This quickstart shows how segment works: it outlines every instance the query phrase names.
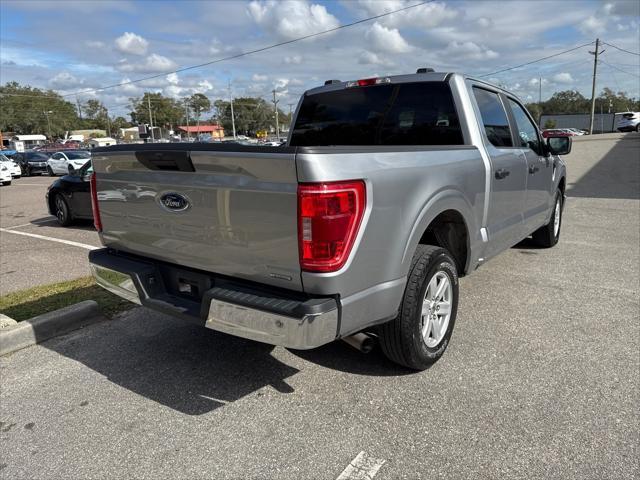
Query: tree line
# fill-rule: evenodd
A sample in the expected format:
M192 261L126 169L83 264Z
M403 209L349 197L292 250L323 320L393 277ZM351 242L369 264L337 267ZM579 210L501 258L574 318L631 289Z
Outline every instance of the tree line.
M182 100L165 96L160 93L145 93L142 97L130 98L126 107L129 111L127 117L120 115L112 115L104 104L96 99L74 102L52 90L46 90L21 85L16 82L9 82L0 87L0 131L24 134L49 134L53 137L62 137L66 131L86 129L96 129L108 131L117 136L119 129L143 123L174 130L179 126L203 124L221 124L228 135L232 133L231 103L225 100L216 100L212 102L205 94L197 93ZM233 104L235 126L237 134L252 135L261 130L268 130L275 125L275 111L273 105L261 98L247 97L234 98ZM280 125L290 123L290 116L278 109Z
M204 94L197 93L182 100L164 96L160 93L146 93L141 97L128 99L128 119L120 115L111 115L105 105L97 99L91 99L81 102L73 102L52 90L45 90L21 85L16 82L9 82L0 87L0 131L24 134L43 133L58 137L63 136L65 131L84 129L101 129L116 135L119 129L143 123L175 130L178 126L215 123L222 125L227 134L231 134L233 128L230 101L219 99L212 101ZM240 97L233 100L233 117L237 134L254 135L261 130L269 130L275 126L275 111L272 104L261 98ZM590 113L591 101L573 89L554 93L547 101L526 104L529 110L536 120L543 114L576 113ZM624 91L615 92L605 87L596 100L596 112L640 111L640 99L629 97ZM278 109L279 125L288 125L291 119L289 114Z
M585 97L577 91L573 90L567 90L554 93L549 99L543 102L528 103L526 107L535 119L539 120L541 115L546 114L588 114L591 110L591 99ZM596 99L595 106L595 113L611 113L633 111L640 111L640 99L629 97L626 92L615 92L609 88L605 87Z

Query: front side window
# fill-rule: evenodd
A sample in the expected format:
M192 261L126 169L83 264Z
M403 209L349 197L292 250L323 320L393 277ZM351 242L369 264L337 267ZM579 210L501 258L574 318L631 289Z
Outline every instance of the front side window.
M512 139L507 116L498 94L481 88L474 87L473 90L481 115L481 117L488 140L496 147L513 147Z
M520 142L519 146L529 148L535 152L540 154L540 143L537 130L524 110L522 106L513 100L509 98L509 104L513 113L516 122L518 133L517 137Z
M292 133L290 146L366 145L459 145L464 143L461 129L450 88L445 82L419 82L394 85L389 84L349 88L309 95L304 98Z

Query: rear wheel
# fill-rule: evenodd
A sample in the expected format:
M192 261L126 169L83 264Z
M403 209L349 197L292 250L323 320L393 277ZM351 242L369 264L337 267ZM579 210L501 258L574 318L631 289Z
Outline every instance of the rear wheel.
M69 226L72 222L72 215L67 203L62 194L57 194L54 199L55 213L58 223L63 226Z
M532 235L533 241L538 245L544 248L549 248L555 246L558 242L560 235L562 222L563 204L563 196L561 191L557 189L555 199L553 212L549 223L535 231Z
M380 327L380 344L383 351L389 359L401 365L418 370L426 369L443 355L450 341L456 318L459 292L458 279L455 263L448 251L438 246L419 245L413 258L399 314L396 318Z
M49 166L47 166L47 172L49 175L50 176L55 176L55 175L51 167Z

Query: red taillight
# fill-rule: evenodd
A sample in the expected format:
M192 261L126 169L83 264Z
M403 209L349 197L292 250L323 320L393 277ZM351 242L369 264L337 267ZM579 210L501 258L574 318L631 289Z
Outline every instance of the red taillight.
M319 272L330 272L339 270L346 262L356 237L364 212L366 201L366 186L362 179L342 182L300 184L298 188L298 230L301 268L306 271Z
M96 179L96 175L94 172L90 177L90 186L91 194L92 210L94 221L94 225L97 231L100 232L102 231L102 226L97 195Z
M376 83L377 78L369 78L367 79L361 79L357 80L358 87L359 86L366 86L375 85Z

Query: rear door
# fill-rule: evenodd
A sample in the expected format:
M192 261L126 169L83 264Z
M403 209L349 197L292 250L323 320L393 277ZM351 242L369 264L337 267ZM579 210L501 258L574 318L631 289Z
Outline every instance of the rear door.
M553 194L552 190L553 182L553 163L550 156L545 156L542 150L542 142L535 124L521 104L513 98L508 97L508 102L512 115L516 146L520 147L527 164L527 181L524 214L524 221L527 235L545 223L548 214L552 205Z
M172 263L276 286L301 290L297 229L297 181L294 148L255 147L198 145L163 145L136 146L135 152L129 147L112 147L106 152L94 152L92 160L95 169L104 243L110 247Z
M503 99L498 92L484 86L473 86L473 92L482 126L484 143L491 160L491 188L487 221L487 227L490 241L487 247L486 258L514 245L522 238L523 222L523 210L525 201L527 166L519 147L515 147Z

